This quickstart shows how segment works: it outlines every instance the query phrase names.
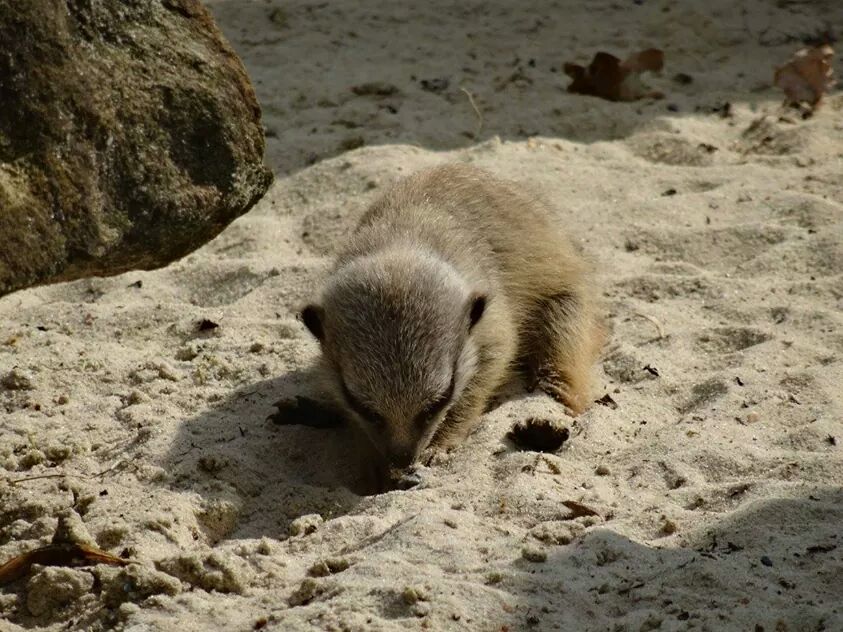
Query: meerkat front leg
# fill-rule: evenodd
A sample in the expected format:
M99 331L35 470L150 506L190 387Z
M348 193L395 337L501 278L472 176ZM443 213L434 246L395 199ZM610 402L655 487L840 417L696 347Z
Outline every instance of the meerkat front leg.
M592 367L605 341L606 332L592 305L587 299L572 292L564 292L541 301L535 314L528 358L529 382L531 390L537 387L567 407L573 416L579 415L588 407L591 395Z
M432 448L441 451L448 451L463 441L478 424L484 408L486 398L480 385L471 385L471 391L465 393L453 406L448 412L439 429L435 435L428 449Z
M460 444L478 425L489 401L494 394L506 375L509 359L508 354L498 354L491 357L482 357L472 379L452 406L448 411L445 418L428 446L421 455L420 462L428 466L442 455Z

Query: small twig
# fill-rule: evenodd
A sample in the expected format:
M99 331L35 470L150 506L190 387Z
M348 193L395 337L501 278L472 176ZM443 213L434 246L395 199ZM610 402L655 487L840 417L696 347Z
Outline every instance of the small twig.
M127 459L118 459L114 464L107 468L93 475L93 477L101 477L115 470L123 465L127 464Z
M544 454L539 454L540 457L548 467L549 470L554 474L561 474L561 470L557 464L552 461Z
M15 485L19 483L27 482L40 479L61 478L69 477L80 478L90 478L82 475L68 474L64 474L51 474L39 475L15 479L8 478L9 485Z
M636 583L619 589L618 589L617 593L620 595L625 595L629 593L633 590L645 586L647 583L640 581Z
M650 582L664 575L666 571L661 569L660 571L646 578L635 583L619 589L618 592L619 595L625 595L638 588L640 588L646 585ZM672 571L677 571L682 569L697 560L695 556L673 568ZM712 555L712 559L715 559Z
M641 312L635 311L634 314L647 320L653 324L657 329L658 335L657 340L664 338L664 332L662 324L655 318L647 314Z
M477 139L479 138L479 134L483 127L484 121L482 114L475 101L471 92L464 87L460 86L460 90L465 93L478 119L478 123L477 128L474 134L474 138Z
M67 473L45 474L15 479L7 478L8 482L12 485L30 481L44 479L69 477L73 478L88 479L101 477L128 463L126 459L120 459L113 464L100 472L90 475L86 475Z

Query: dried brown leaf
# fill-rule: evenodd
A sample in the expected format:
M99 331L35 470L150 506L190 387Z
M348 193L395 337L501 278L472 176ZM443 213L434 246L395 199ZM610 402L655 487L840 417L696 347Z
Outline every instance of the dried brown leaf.
M662 70L664 63L664 52L658 49L647 49L631 55L624 61L606 52L598 52L587 68L573 63L564 64L564 72L574 80L568 87L568 92L595 96L613 101L631 101L647 97L652 98L662 98L663 95L644 86L640 79L640 74L644 72L656 72Z
M806 103L812 110L820 103L825 92L835 84L831 62L834 52L831 46L825 45L815 48L805 48L796 52L789 62L782 66L776 68L774 76L774 84L785 92L785 104L790 105L798 105Z
M570 501L562 501L562 504L567 508L572 511L572 515L567 519L572 519L580 517L591 516L599 516L599 513L593 509L577 501L568 500Z
M606 393L604 396L594 401L599 404L607 407L613 410L617 410L618 406L617 402L612 398L610 394Z
M49 566L83 566L99 564L104 564L124 566L131 562L90 546L78 544L53 544L27 552L11 559L0 567L0 586L14 581L26 575L34 564Z
M653 72L658 72L664 67L664 53L660 49L650 48L631 55L621 64L621 68L627 72L640 73L648 71Z

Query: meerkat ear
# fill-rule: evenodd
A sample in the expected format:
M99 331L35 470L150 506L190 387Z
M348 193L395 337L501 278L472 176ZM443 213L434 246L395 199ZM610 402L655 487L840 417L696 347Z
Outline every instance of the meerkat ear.
M479 321L483 315L487 304L487 296L480 294L473 294L470 300L469 323L469 330L471 330Z
M322 342L324 336L322 321L324 317L324 312L321 306L312 304L306 306L301 312L300 316L305 325L315 338Z

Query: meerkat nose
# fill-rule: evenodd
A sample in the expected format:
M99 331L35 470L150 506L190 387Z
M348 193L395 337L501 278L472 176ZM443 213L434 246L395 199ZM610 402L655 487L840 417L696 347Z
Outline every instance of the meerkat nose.
M395 468L405 468L412 464L415 459L415 450L409 448L405 448L395 448L390 451L389 457L390 465Z

